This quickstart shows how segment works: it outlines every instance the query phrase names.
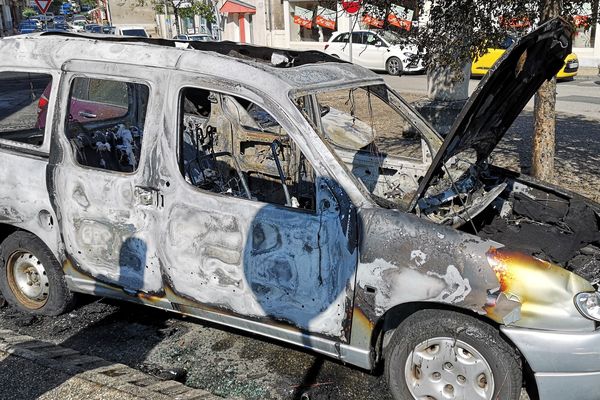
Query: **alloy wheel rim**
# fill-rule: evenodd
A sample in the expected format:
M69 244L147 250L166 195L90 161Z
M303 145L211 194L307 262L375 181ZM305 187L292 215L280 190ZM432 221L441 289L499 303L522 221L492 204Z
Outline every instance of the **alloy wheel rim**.
M393 75L397 75L399 71L399 61L394 59L393 59L389 61L389 69L390 71Z
M27 308L34 310L41 308L47 303L49 292L49 282L47 274L43 265L39 259L30 252L20 250L15 252L8 258L7 269L7 276L10 289L20 303Z
M485 358L474 347L463 341L447 337L437 337L418 343L408 356L405 366L405 378L407 386L414 399L423 400L449 400L456 399L491 400L494 392L494 381L491 367Z

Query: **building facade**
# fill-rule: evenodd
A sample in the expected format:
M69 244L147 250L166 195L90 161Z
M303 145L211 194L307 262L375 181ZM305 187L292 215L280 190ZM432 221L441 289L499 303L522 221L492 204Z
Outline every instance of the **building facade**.
M9 0L0 0L0 36L5 36L13 33L14 28L18 17L16 14L18 8L16 2Z
M595 67L600 65L600 21L594 25L589 22L593 16L598 16L598 0L587 4L583 15L575 17L575 22L577 26L577 30L573 42L573 52L578 56L581 67Z

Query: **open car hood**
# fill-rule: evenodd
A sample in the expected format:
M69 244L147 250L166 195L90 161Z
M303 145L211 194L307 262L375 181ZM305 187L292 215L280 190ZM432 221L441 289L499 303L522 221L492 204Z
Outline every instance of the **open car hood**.
M546 23L520 39L508 50L503 55L483 79L460 113L422 181L409 207L410 211L414 209L418 201L427 191L434 177L442 173L443 164L457 154L467 149L474 149L477 154L477 163L486 160L519 114L544 81L553 78L563 66L565 57L571 53L571 39L573 31L569 23L558 17Z

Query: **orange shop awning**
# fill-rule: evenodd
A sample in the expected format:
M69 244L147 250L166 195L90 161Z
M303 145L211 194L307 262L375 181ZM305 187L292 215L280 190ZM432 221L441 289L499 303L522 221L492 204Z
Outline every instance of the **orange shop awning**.
M256 7L250 4L237 0L227 0L220 9L220 13L228 13L251 14L256 14Z

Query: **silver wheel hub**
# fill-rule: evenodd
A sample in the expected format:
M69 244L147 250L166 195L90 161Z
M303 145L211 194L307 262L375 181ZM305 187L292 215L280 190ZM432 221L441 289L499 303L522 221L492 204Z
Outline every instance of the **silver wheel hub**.
M394 59L388 62L389 66L389 69L391 73L396 74L399 72L399 61L398 61Z
M45 270L39 259L32 254L27 252L21 252L13 255L13 261L11 265L13 278L17 289L28 299L37 302L42 302L47 299L49 291L49 281Z
M483 356L474 348L465 342L456 339L445 337L436 337L418 344L408 356L405 367L405 378L408 388L414 399L423 400L449 400L453 399L486 400L491 400L494 392L494 382L491 368Z

